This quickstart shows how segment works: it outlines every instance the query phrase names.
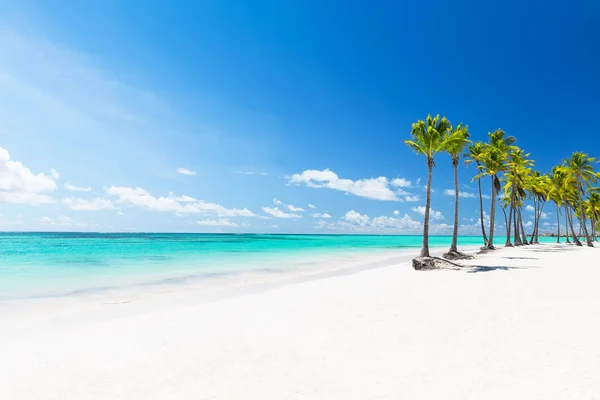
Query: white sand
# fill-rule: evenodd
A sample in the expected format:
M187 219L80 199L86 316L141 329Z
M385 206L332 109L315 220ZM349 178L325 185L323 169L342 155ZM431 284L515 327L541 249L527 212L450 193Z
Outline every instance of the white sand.
M600 391L600 249L543 245L501 250L481 257L474 263L498 268L475 273L460 271L416 272L406 263L281 286L260 291L244 290L240 295L207 302L201 293L169 291L161 294L124 300L113 293L114 301L75 297L0 305L0 399L328 399L599 399Z

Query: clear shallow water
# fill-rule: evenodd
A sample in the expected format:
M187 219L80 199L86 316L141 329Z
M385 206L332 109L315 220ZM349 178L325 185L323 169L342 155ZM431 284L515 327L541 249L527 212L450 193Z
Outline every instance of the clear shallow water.
M181 280L192 277L210 277L251 271L282 270L301 267L335 256L346 256L392 250L419 250L422 236L328 235L193 234L47 233L0 233L0 299L52 296L127 286L157 283L167 280ZM430 247L448 247L451 241L451 237L437 236L430 238ZM460 246L476 246L481 244L481 237L460 237Z

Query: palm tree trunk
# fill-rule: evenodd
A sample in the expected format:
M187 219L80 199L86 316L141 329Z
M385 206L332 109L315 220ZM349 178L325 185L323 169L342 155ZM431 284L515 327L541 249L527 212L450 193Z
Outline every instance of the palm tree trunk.
M561 243L560 240L560 209L558 205L559 204L556 204L557 222L558 235L557 238L557 243Z
M522 214L522 210L520 206L518 210L519 212L519 223L522 235L524 239L523 238L523 243L524 245L528 245L530 243L528 243L526 234L523 223Z
M583 190L583 186L581 182L581 180L579 180L579 202L580 214L583 224L583 229L586 239L586 243L588 247L594 247L593 243L588 232L586 222L586 216L585 209L583 205L583 195L582 197Z
M458 252L457 247L458 228L459 218L459 198L458 175L458 160L453 160L454 175L455 193L455 203L454 218L454 222L453 237L451 246L449 250L450 253L454 252Z
M512 244L510 240L511 230L511 223L513 214L513 210L512 201L510 203L509 215L507 219L505 208L503 206L502 208L505 218L505 222L507 238L505 245L505 247L512 247Z
M538 210L537 206L537 202L535 196L533 200L534 206L534 224L532 232L531 237L529 240L529 244L533 244L534 239L535 235L535 230L537 223L537 210Z
M573 222L572 217L570 211L570 207L567 207L567 213L568 217L569 225L571 229L572 236L574 244L578 246L582 246L582 245L574 231Z
M543 209L545 205L545 201L540 200L539 204L539 208L538 221L535 233L535 239L534 243L537 244L539 244L539 225L541 221L541 217L543 216Z
M568 215L567 204L565 204L565 226L566 234L565 232L566 239L566 243L570 244L569 233Z
M426 205L424 219L423 238L422 247L420 255L422 257L430 257L428 241L429 225L430 204L431 200L431 188L432 174L433 160L428 160L428 182L426 196Z
M512 200L512 201L514 212L514 221L512 222L514 226L514 234L515 238L514 241L515 246L519 246L523 244L521 238L521 236L519 230L517 213L516 200L516 194L513 189Z
M489 232L490 232L488 244L486 247L489 249L495 249L493 244L494 232L496 201L496 188L495 183L496 177L495 175L491 177L492 179L492 198L491 202L490 221L490 227Z
M484 242L484 247L487 246L488 240L485 229L484 221L483 208L483 200L481 186L481 180L479 177L478 180L479 197L480 213L480 219L482 234ZM478 167L480 166L480 162L477 162Z

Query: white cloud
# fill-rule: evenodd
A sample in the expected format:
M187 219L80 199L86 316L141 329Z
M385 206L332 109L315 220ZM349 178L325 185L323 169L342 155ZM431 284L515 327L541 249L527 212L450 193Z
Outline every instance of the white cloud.
M441 212L437 211L433 210L435 209L430 208L430 218L433 220L440 220L444 218ZM413 211L423 216L425 215L425 210L426 210L425 206L417 206L412 208L412 212Z
M112 186L106 189L106 194L118 197L116 203L128 204L132 206L139 207L147 210L185 214L213 214L218 216L229 217L241 216L248 217L257 216L254 213L246 208L242 209L229 209L216 203L209 203L199 200L189 201L194 198L188 196L176 197L155 197L145 190L141 188L136 188Z
M126 213L120 211L118 212L116 213L121 216L125 214Z
M416 202L420 200L420 197L416 195L405 195L403 198L404 201L409 202Z
M332 216L327 213L314 213L310 215L314 218L317 218L330 219L331 217Z
M62 200L62 203L68 207L74 210L97 211L99 210L114 209L113 203L109 200L101 198L95 198L90 200L80 199L82 198L67 197Z
M365 198L390 201L398 201L400 200L394 191L390 189L388 179L384 177L380 177L367 179L362 179L354 181L349 179L341 179L332 170L326 169L321 171L317 170L306 170L299 174L293 174L289 179L289 184L303 184L309 187L318 188L327 188L341 191Z
M396 217L397 216L401 213L397 210L394 210L393 213Z
M366 225L370 220L369 216L365 214L366 215L363 215L353 210L350 210L344 215L343 219L349 222L355 223L361 225Z
M408 188L412 187L411 181L404 178L395 178L397 179L393 179L390 183L392 186L404 188Z
M308 207L312 209L318 208L316 206L312 204L308 204Z
M186 168L179 168L175 171L178 173L184 175L191 176L196 175L196 172L190 170Z
M223 218L216 220L212 219L200 220L196 221L196 224L204 226L225 227L238 227L239 225L230 221L231 220Z
M54 200L45 193L54 191L56 188L56 182L50 177L43 173L35 174L20 162L11 160L9 152L5 149L0 147L0 202L4 202L35 205L50 203Z
M306 211L302 208L293 206L294 205L284 203L276 198L274 198L273 203L277 206L285 206L289 211L294 212L303 212Z
M459 197L466 198L476 198L479 196L478 195L468 192L463 191L459 191ZM444 191L444 195L449 196L455 196L455 192L456 193L454 189L445 189Z
M88 192L89 192L93 189L90 187L81 187L73 185L68 182L66 184L65 182L64 188L69 191Z
M534 212L535 210L535 208L533 206L529 205L527 205L525 209L526 209L526 211L530 212Z
M368 215L364 215L350 209L340 220L330 223L320 219L315 226L315 228L346 232L362 233L377 232L400 233L419 233L422 229L422 224L407 215L400 217L379 216L371 219Z
M54 180L58 180L60 179L60 175L58 171L56 169L52 168L50 168L50 174Z
M273 217L277 218L294 219L301 218L301 216L297 214L291 213L287 213L283 211L276 207L274 208L267 207L263 207L262 210Z

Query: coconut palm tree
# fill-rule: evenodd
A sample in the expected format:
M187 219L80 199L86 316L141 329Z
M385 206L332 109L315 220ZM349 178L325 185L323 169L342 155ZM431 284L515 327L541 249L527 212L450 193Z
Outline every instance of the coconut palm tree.
M570 159L566 159L565 162L570 171L574 176L577 189L579 212L582 223L583 232L586 238L587 245L590 247L594 247L586 225L586 216L584 204L585 185L591 186L591 185L596 183L598 179L598 174L594 172L593 166L592 164L596 162L595 158L590 157L586 154L582 152L574 152Z
M591 222L591 231L592 229L591 235L593 240L597 241L596 230L596 226L600 218L600 191L592 191L585 205L585 210L586 214L590 216Z
M522 200L527 196L525 190L528 186L531 173L530 166L533 166L533 161L527 158L530 156L516 146L512 146L506 166L505 178L506 184L504 189L507 197L510 199L509 225L507 227L507 239L506 246L512 246L510 240L511 222L513 222L514 228L514 244L518 246L523 244L519 230L516 209L517 204L522 204ZM527 241L524 236L523 240Z
M562 199L561 200L565 210L565 217L567 233L567 243L569 243L569 228L574 244L578 246L582 246L574 230L571 210L574 206L577 200L577 197L575 189L575 178L569 168L564 165L555 166L552 171L554 180L558 186L558 191L561 195Z
M486 248L491 250L495 248L493 244L495 220L496 202L496 198L501 188L501 185L498 176L500 173L506 170L506 162L516 140L513 136L505 136L504 130L498 129L492 133L488 133L490 142L486 144L484 154L480 168L480 173L476 178L483 176L490 176L492 183L492 193L490 217L489 239Z
M467 165L472 162L476 163L478 170L481 166L485 151L485 143L478 141L468 146L468 154L465 154L465 156L470 158L465 158L465 162ZM484 242L484 247L487 246L488 240L485 229L484 221L483 204L483 198L481 186L481 177L476 177L478 184L479 197L479 201L480 221L482 234Z
M418 154L425 157L428 170L428 174L425 211L424 216L423 241L420 257L430 257L428 240L429 228L429 220L431 196L432 170L435 165L434 157L438 153L444 150L445 141L447 132L451 127L450 121L445 117L441 117L439 114L433 117L429 114L425 120L420 120L412 124L411 135L412 140L406 140L405 144Z
M557 167L553 167L552 172L549 177L550 180L549 185L548 198L554 203L556 207L557 223L557 243L561 243L560 240L561 235L560 230L560 209L563 203L562 200L562 193L560 189L560 179L555 172ZM568 243L568 235L566 235L567 241Z
M459 255L457 247L457 243L459 219L459 196L458 173L458 167L460 158L469 142L470 142L468 128L466 125L459 124L455 129L450 128L447 132L443 141L444 143L444 151L450 155L452 160L452 165L454 172L455 200L454 221L454 225L452 242L449 251L445 256Z

